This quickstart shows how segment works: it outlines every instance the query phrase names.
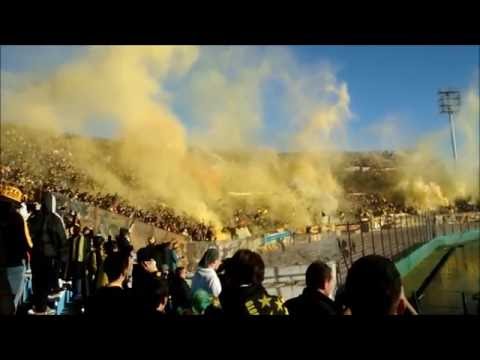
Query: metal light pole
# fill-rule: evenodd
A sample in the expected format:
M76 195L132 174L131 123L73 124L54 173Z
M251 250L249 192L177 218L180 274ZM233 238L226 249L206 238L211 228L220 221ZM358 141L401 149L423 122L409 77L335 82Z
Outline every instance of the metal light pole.
M455 125L454 121L453 114L457 113L460 107L461 100L459 91L450 89L438 91L439 99L440 113L444 113L448 114L450 127L451 142L453 155L455 162L457 161L457 150L456 146Z

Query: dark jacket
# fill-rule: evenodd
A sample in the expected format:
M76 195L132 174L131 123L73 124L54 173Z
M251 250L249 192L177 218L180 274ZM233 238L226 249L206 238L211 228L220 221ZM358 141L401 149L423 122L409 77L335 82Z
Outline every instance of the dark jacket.
M45 256L59 259L64 262L68 262L69 248L63 221L59 215L55 212L56 208L56 201L54 195L47 192L42 195L41 210L29 219L29 223L33 245L33 252Z
M186 280L178 276L174 276L170 284L170 292L172 299L172 306L175 312L178 308L185 309L190 309L192 306L192 294L191 289Z
M27 237L28 228L25 226L25 222L21 215L14 210L10 203L0 202L0 267L13 267L22 265L23 260L26 259L27 251L29 249Z
M132 315L135 309L133 299L129 291L118 287L102 287L92 296L88 300L86 308L86 314L96 316L117 316Z
M284 305L283 300L279 297L269 295L263 287L259 285L250 285L243 287L236 288L228 287L223 290L219 297L223 312L225 316L241 317L251 315L288 315L287 309Z
M167 247L163 244L158 244L153 247L150 251L152 251L152 256L155 260L157 264L157 266L160 270L162 267L162 265L168 265L169 261L169 257Z
M335 303L328 297L319 291L308 288L305 288L302 294L295 298L286 301L285 306L288 308L289 314L295 317L310 317L330 315L339 315L340 313Z

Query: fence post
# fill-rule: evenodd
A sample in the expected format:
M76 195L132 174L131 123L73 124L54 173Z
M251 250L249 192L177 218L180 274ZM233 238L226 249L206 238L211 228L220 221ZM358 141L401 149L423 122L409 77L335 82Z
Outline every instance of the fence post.
M389 246L390 252L390 256L389 256L391 260L393 257L393 252L391 236L391 228L389 229L387 229L388 239Z
M351 224L347 223L347 232L349 248L350 261L350 265L352 265L353 262L352 253L353 252L350 232L350 225Z
M362 248L362 256L365 256L365 247L364 243L363 230L361 226L360 231L361 229L360 233Z
M417 237L417 243L422 242L422 234L420 230L420 217L417 215L415 215L415 233Z
M413 247L415 244L415 231L413 225L413 216L410 216L408 220L408 226L410 234L410 246L408 247Z
M408 215L404 218L404 222L406 237L406 248L405 246L404 250L410 247L410 235L408 225Z
M414 233L415 241L414 243L416 244L420 242L421 241L419 235L420 235L419 231L418 222L418 215L415 215L413 219Z
M413 215L410 220L411 229L412 231L413 244L414 246L417 242L418 238L416 223L416 215Z
M339 238L337 236L337 243L342 255L342 259L343 258L346 270L348 270L348 266L347 259L346 259L344 250L341 245Z
M425 242L428 242L430 240L429 231L429 219L427 213L424 214L425 230L425 235L426 237Z
M425 215L426 230L427 242L430 241L431 237L431 223L432 225L431 219L428 212L426 212Z
M401 251L402 253L405 247L405 231L403 223L403 218L404 217L400 218L400 225L401 243Z
M399 253L399 246L397 234L397 231L396 220L394 216L394 227L393 225L394 231L394 237L397 251L395 255L398 255Z
M382 252L382 256L386 257L384 242L383 233L382 224L381 224L382 222L380 217L380 234L381 244Z
M418 217L417 215L414 215L412 219L413 233L414 240L414 244L417 244L419 242L418 233L418 227L417 223Z
M412 225L411 216L408 216L406 220L407 220L407 227L409 238L408 244L410 249L414 244L413 233Z
M374 254L376 254L375 249L375 243L373 231L373 223L372 219L369 219L370 229L372 244L373 255Z

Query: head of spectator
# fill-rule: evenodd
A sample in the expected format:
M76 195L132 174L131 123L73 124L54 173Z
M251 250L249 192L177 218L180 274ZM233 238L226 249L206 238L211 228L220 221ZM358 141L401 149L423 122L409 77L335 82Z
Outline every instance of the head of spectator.
M156 244L156 240L154 236L152 236L148 238L147 243L148 246L154 246Z
M175 271L175 276L176 278L180 278L185 280L187 277L187 271L185 267L178 267Z
M109 234L108 239L104 244L104 249L107 256L114 253L118 252L118 248L117 243L113 241L110 235Z
M82 231L83 235L87 237L89 237L93 236L93 229L91 227L87 226L85 226Z
M105 238L101 235L103 234L96 234L93 238L92 242L93 246L97 249L101 247L102 247L105 242Z
M192 308L193 314L198 315L203 315L208 307L213 304L213 296L208 292L202 289L198 289L193 295L192 300Z
M227 276L232 282L234 286L251 285L261 285L264 279L265 267L263 260L259 254L250 250L242 249L236 252L231 259L229 266L226 269Z
M137 264L146 272L156 274L159 270L157 267L157 263L153 257L151 252L147 251L138 251L137 256Z
M204 254L198 265L199 267L204 268L210 268L214 270L217 270L221 263L219 251L215 248L209 248Z
M119 233L119 237L126 238L128 239L130 235L130 230L127 228L120 228Z
M171 248L173 251L177 251L179 247L178 243L177 241L173 241L171 244Z
M78 236L81 232L81 228L80 224L74 224L71 229L71 235L74 236Z
M162 264L161 267L161 275L163 279L168 279L169 277L169 266L166 264Z
M368 255L357 260L349 269L345 285L345 293L346 305L352 315L394 315L404 311L408 303L403 295L402 283L400 274L392 261L384 257L377 255Z
M129 263L130 262L129 257L125 255L125 253L118 252L110 254L105 260L104 265L104 270L107 276L109 282L108 287L121 287L126 278L128 273Z
M321 261L315 261L307 268L306 275L306 287L312 290L319 291L328 297L332 296L335 286L331 268L328 265Z

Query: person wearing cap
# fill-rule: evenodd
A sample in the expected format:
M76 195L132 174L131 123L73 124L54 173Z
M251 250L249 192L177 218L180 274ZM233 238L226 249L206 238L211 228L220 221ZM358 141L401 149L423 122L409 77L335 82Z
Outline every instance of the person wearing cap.
M27 253L32 247L32 243L28 227L24 217L17 211L21 205L22 195L20 190L12 186L2 185L0 188L0 315L14 315L22 297L25 274L25 265L27 257Z
M209 248L205 253L199 263L198 268L192 280L192 292L194 295L197 290L202 289L217 298L220 294L222 290L222 286L216 271L220 265L221 262L219 253L216 248Z

